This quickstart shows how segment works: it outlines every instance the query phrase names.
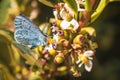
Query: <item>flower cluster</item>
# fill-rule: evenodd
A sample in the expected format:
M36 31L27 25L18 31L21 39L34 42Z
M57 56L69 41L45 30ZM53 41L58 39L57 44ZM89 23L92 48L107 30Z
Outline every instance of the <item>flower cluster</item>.
M51 23L49 30L49 36L46 44L48 44L42 50L42 54L44 54L45 59L49 61L51 58L49 57L55 58L51 60L53 60L55 64L66 64L67 67L66 68L75 76L80 76L81 74L81 73L80 69L82 65L84 65L86 70L89 72L91 71L93 64L92 62L95 51L95 50L97 47L97 45L94 39L96 36L95 29L91 27L83 27L81 28L78 21L76 20L74 16L75 16L74 12L70 9L66 3L58 3L57 5L56 3L53 13L55 17L50 19L50 25ZM80 8L80 7L78 4L79 10L77 11L85 11L85 9ZM78 0L77 2L81 4L86 4L84 2L84 0L82 3ZM46 65L48 65L47 63Z

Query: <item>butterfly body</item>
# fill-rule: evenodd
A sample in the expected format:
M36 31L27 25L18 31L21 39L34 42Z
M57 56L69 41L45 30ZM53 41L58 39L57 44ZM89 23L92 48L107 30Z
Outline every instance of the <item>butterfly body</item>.
M31 47L35 47L39 45L43 46L44 45L46 44L47 36L43 34L41 30L31 21L25 16L22 14L21 14L17 16L16 17L14 21L14 25L16 30L14 34L14 37L18 44L19 43L25 45L30 45Z

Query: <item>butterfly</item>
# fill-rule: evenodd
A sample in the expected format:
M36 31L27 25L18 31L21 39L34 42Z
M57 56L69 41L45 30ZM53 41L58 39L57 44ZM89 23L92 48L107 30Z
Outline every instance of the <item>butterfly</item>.
M15 29L14 37L17 43L25 45L28 45L32 47L30 48L32 48L36 47L40 45L43 46L45 45L47 40L47 36L39 29L37 25L36 25L31 21L24 15L23 14L19 14L19 15L15 17L14 22L14 26L16 30Z

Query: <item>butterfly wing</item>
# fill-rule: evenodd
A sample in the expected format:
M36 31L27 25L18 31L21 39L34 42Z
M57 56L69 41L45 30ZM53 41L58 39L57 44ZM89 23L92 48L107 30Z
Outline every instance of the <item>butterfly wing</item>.
M43 45L41 46L45 45L47 37L46 39L46 37L38 27L25 16L22 14L21 14L17 16L16 17L14 21L14 25L16 30L14 34L14 37L17 42L25 45L30 45L36 47L34 46Z

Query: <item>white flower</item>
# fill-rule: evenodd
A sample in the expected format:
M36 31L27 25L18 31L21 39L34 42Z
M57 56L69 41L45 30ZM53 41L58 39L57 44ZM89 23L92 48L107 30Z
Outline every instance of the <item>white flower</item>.
M77 21L74 19L70 20L72 21L63 20L60 25L61 28L64 29L71 29L71 26L73 30L74 30L78 29L79 25Z
M89 72L91 71L93 65L92 60L93 58L92 57L94 54L95 53L91 50L87 50L89 51L86 51L82 54L79 55L79 59L75 62L80 65L77 66L80 67L84 64L86 70Z
M56 20L58 20L58 12L57 11L53 11L53 15L54 15Z
M51 26L52 30L53 33L59 30L59 28L55 26Z
M52 50L53 48L52 44L50 44L46 46L45 49L46 50Z
M60 16L62 19L66 19L67 13L67 11L63 8L62 10L61 8L60 15Z
M58 34L54 34L53 37L53 38L57 43L58 41Z

